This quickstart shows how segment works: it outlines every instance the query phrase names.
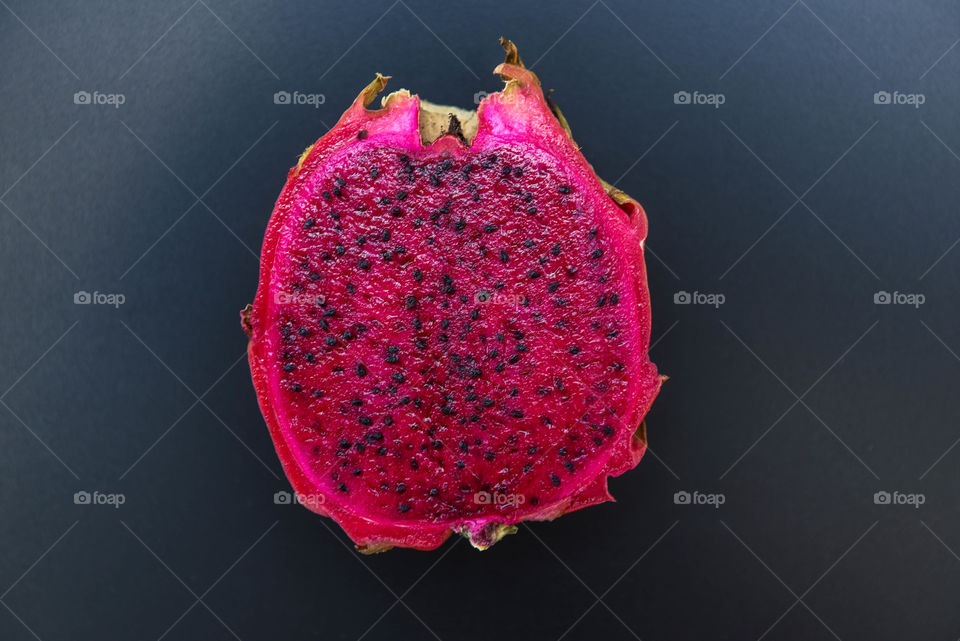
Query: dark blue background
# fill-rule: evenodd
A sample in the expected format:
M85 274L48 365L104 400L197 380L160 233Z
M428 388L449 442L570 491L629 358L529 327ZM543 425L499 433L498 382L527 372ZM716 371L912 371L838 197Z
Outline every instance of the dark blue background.
M957 295L960 175L960 10L954 2L853 2L633 3L622 0L489 3L390 1L255 3L209 0L142 3L1 1L0 6L0 271L3 281L0 309L0 635L1 639L495 639L954 639L960 635L960 521L958 517L960 338ZM651 451L636 470L610 484L619 501L527 528L482 554L457 541L434 553L396 551L370 558L357 555L336 525L301 508L274 504L274 493L288 488L258 410L245 361L238 311L255 293L260 241L275 198L300 151L324 133L377 70L435 102L472 107L476 90L497 90L498 36L510 36L559 102L596 171L642 201L650 219L648 267L654 310L653 359L670 378L648 418ZM79 290L124 294L120 308L72 303ZM877 291L924 294L923 306L874 305ZM124 94L122 107L74 104L77 91ZM276 91L324 94L321 107L274 104ZM924 94L922 107L874 104L877 91ZM74 504L77 491L124 494L122 507ZM721 108L674 103L678 91L724 94ZM680 291L724 294L721 307L673 304ZM722 507L675 504L677 491L723 494ZM875 504L878 491L923 494L922 507Z

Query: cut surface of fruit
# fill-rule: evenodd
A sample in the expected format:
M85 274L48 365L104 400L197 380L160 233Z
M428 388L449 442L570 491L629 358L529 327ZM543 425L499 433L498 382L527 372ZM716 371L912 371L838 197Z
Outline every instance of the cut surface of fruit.
M543 96L537 77L523 67L512 44L504 40L508 60L495 70L507 81L505 89L482 100L476 114L427 104L402 89L384 98L381 110L368 107L387 82L381 75L365 89L335 127L305 152L291 172L266 230L256 302L242 314L250 338L249 359L260 405L287 476L308 507L335 519L364 552L399 546L431 550L457 531L481 549L490 546L524 520L544 520L609 499L606 480L635 466L646 448L641 423L663 380L649 359L650 313L643 259L646 217L638 203L598 179Z

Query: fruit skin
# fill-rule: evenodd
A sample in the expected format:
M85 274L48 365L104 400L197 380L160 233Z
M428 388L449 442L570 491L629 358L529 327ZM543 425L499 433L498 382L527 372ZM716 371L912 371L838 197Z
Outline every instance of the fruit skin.
M386 97L380 110L366 109L385 86L388 78L378 74L374 81L364 89L332 130L306 150L289 173L266 232L261 255L260 285L254 303L241 313L243 327L250 338L248 355L257 398L284 470L297 494L316 495L319 490L300 465L287 442L270 391L270 365L275 355L263 352L271 276L277 244L288 213L296 210L296 200L306 189L314 172L321 171L326 161L359 141L406 148L421 148L426 106L403 89ZM479 149L492 140L532 140L562 162L579 180L578 187L598 202L610 198L625 215L623 248L625 261L633 268L639 331L643 337L644 358L650 335L649 297L643 258L643 244L647 231L646 215L638 202L597 178L577 147L561 113L545 99L536 76L524 67L512 43L501 39L508 56L495 70L506 82L505 89L482 100L477 112L478 128L470 146ZM626 429L599 475L563 499L511 518L489 517L452 525L448 523L396 522L371 519L334 500L311 501L306 505L317 513L334 518L365 553L379 552L396 546L427 550L440 546L454 530L467 537L476 548L485 549L516 529L516 522L530 520L551 520L565 513L614 499L607 490L607 477L618 475L636 466L646 449L646 436L642 420L664 380L648 360L634 388L635 403L621 420L625 426L638 426L635 431ZM454 148L461 144L451 135L436 140L434 149ZM450 134L462 133L456 122L450 119Z

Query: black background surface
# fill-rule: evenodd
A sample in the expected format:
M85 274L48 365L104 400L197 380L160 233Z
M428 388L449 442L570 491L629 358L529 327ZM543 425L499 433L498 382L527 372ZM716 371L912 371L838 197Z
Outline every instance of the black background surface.
M634 3L618 0L536 3L300 2L265 5L218 0L148 3L2 1L0 9L0 192L0 365L0 639L545 639L955 639L960 636L957 412L960 371L957 288L960 184L960 10L954 2ZM636 470L610 483L618 501L527 528L483 554L458 541L430 554L403 550L361 558L333 522L272 499L287 488L251 388L237 312L256 291L259 244L274 200L300 151L325 132L377 70L433 101L472 107L476 90L497 90L498 36L510 36L560 104L596 171L642 201L650 219L648 266L654 313L653 359L670 378L648 418L651 451ZM121 307L73 304L80 290L124 294ZM123 494L122 507L74 504L77 491ZM324 94L320 107L274 104L277 91ZM874 104L877 91L924 94L923 106ZM924 294L921 306L873 304L877 291ZM74 104L77 91L124 94L122 106ZM723 294L721 307L674 304L680 291ZM678 91L724 94L722 107L675 103ZM677 491L723 494L723 506L676 504ZM923 506L876 504L879 491L923 495Z

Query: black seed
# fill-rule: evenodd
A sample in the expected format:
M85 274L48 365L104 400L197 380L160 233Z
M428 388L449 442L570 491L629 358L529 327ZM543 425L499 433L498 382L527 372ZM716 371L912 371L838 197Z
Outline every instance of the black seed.
M560 478L555 474L551 473L550 477L551 479L551 483L555 486L559 486L560 484Z
M391 210L391 215L394 217L401 217L402 215L402 210L398 207L393 207Z
M524 415L522 411L522 410L517 409L510 411L510 415L515 418L522 418Z
M313 392L313 396L317 398L321 398L323 396L323 392L320 390L316 390Z
M505 363L503 362L499 362L495 367L495 371L499 373L502 372L505 367Z
M345 253L345 248L342 244L338 244L335 248L335 253L339 256L343 256Z
M359 259L358 261L358 265L361 269L365 270L369 270L371 265L370 261L365 259Z
M308 275L310 279L315 281L321 278L321 274L314 272L312 272Z
M358 407L362 406L363 402L361 398L356 398L351 401L352 406Z
M283 365L283 370L287 372L291 372L295 369L295 365L292 363L287 363Z
M439 492L437 488L431 488L428 493L429 493L429 495L433 497L438 495Z
M572 473L574 470L574 466L573 462L569 461L568 461L564 463L564 467L569 471Z
M481 404L485 407L491 407L495 405L495 401L493 399L489 398L484 398L481 402Z
M358 421L361 425L368 426L372 425L372 421L373 420L368 417L364 416L360 416L359 418L358 416ZM370 436L368 434L367 441L371 440Z
M372 432L366 435L367 442L379 441L383 441L383 436L382 432L376 431L378 432ZM369 423L363 423L366 425Z
M602 256L603 252L601 249L597 248L591 254L591 258L597 259L598 258Z
M348 492L348 489L345 483L340 482L338 486L338 489L343 492Z
M523 473L528 473L530 472L532 468L532 464L525 464L523 468Z
M312 363L315 359L313 353L309 352L306 352L304 356L307 361Z
M291 390L294 392L298 392L302 391L302 388L300 384L295 383L291 385Z
M401 513L405 513L411 509L411 506L408 504L400 504L398 508L398 509Z
M362 140L366 138L367 136L367 130L363 129L358 132L357 137L358 139Z
M602 427L602 431L606 436L610 436L613 435L614 431L611 427L607 426Z
M375 179L379 176L379 172L380 173L378 168L375 167L370 170L370 175Z
M519 358L519 354L513 354L508 360L510 364L515 364L518 362Z
M568 353L575 355L579 353L580 352L580 348L576 346L572 346L568 348Z
M530 446L527 451L529 455L534 455L538 451L538 447L536 446Z
M477 320L479 317L479 309L475 309L471 312L470 316L472 320Z
M342 195L342 191L340 187L334 187L332 191L335 196L339 197Z
M495 453L492 451L487 451L483 455L485 460L489 461L493 461L495 457Z
M411 310L415 308L417 304L417 300L415 296L411 295L406 297L406 302L405 300L406 308Z
M610 303L613 304L617 304L619 300L619 295L616 293L612 293L610 296Z
M533 215L537 213L537 208L536 206L532 206L527 209L527 213L531 215Z
M465 219L460 218L455 224L455 230L458 232L462 231L465 227L466 223Z
M304 221L303 225L304 229L308 229L314 226L315 222L313 218L308 218Z
M447 342L449 341L449 337L445 334L439 334L437 339L441 342Z
M328 201L331 199L331 195L329 191L323 191L321 195L323 199Z
M443 319L441 322L441 328L445 330L449 328L450 320L448 319Z
M464 469L465 465L463 461L458 460L458 461L455 462L455 466L459 469Z
M401 494L405 492L406 490L406 486L403 482L398 482L396 485L396 492Z
M362 443L359 442L355 443L355 448L358 453L363 453L365 449L365 445Z
M509 258L508 254L505 250L501 249L500 252L500 259L502 263L507 263Z
M410 464L411 469L416 470L419 468L419 464L415 459L411 459Z
M362 378L367 375L367 369L362 363L358 363L356 367L356 372L358 377Z
M351 444L350 441L345 440L341 440L339 443L339 447L343 449L345 449L349 448Z
M332 317L336 315L336 309L331 307L331 308L326 309L323 314L323 316L328 317Z
M326 336L324 340L328 346L333 346L335 345L337 341L335 337L331 336Z
M335 220L339 220L340 218L340 214L335 211L331 211L330 214L331 219Z
M570 193L571 189L569 186L560 186L558 189L559 193L566 194Z
M405 191L400 190L397 194L397 199L401 201L405 200L409 194Z
M380 455L385 455L387 452L387 448L385 447L379 447L377 450L377 454Z
M464 452L468 452L468 445L466 441L460 441L458 445L460 449Z
M557 291L560 285L560 283L556 281L552 281L548 286L548 291L552 293Z
M394 372L391 376L393 380L395 380L399 385L399 383L403 383L405 381L405 377L402 373L396 372Z
M598 298L597 303L596 302L597 307L603 307L605 304L607 299L607 295L602 295Z

